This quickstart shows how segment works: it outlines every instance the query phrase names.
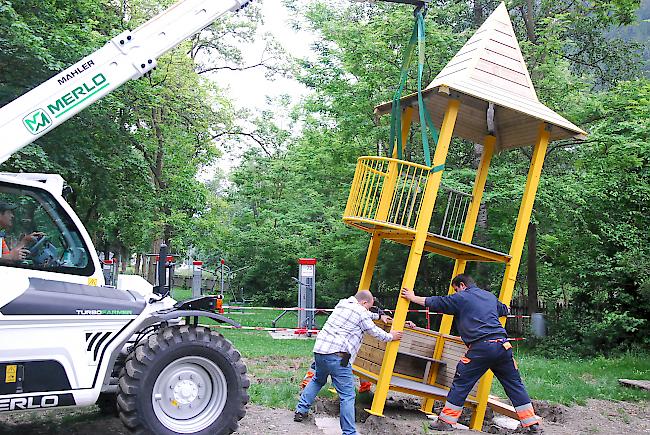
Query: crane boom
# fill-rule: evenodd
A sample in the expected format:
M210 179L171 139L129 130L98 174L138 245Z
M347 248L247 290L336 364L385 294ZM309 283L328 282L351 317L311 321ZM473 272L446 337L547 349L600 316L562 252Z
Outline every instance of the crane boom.
M0 109L0 135L3 139L0 145L0 163L4 162L15 152L29 144L131 79L137 79L155 67L160 56L209 25L219 17L229 11L235 12L247 5L250 0L181 0L132 31L126 31L113 38L101 48Z

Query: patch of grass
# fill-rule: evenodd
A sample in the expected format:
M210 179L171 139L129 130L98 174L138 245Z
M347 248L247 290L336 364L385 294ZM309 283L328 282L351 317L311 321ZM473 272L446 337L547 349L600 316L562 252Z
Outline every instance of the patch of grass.
M535 399L548 401L567 405L576 404L584 405L589 398L624 401L634 401L650 399L650 395L647 391L623 387L618 382L619 378L649 379L650 375L650 359L647 354L633 353L624 354L616 358L597 357L593 358L544 358L533 354L523 347L515 351L515 357L518 363L523 380L531 397ZM499 382L494 382L492 393L504 398L505 394Z

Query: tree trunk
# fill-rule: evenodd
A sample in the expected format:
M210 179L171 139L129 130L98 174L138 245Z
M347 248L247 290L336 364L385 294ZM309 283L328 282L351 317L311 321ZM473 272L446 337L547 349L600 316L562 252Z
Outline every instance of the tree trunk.
M135 270L135 274L142 276L143 276L142 269L141 271L142 258L142 254L140 253L139 252L136 256Z
M528 293L527 303L528 309L528 315L531 315L537 311L538 305L538 284L537 269L536 246L536 238L537 232L536 223L530 222L528 227L527 234L528 244L527 267L528 271L527 275Z
M155 285L157 267L157 263L153 257L149 262L148 266L147 275L147 281L150 283ZM160 245L163 243L163 239L158 239L152 242L152 253L157 255L160 251ZM159 259L159 261L164 261L167 259Z
M122 245L121 244L120 257L120 273L125 273L128 265L130 262L130 257L129 252L126 246Z
M479 27L484 21L483 8L483 2L480 0L474 0L473 5L473 23L475 27Z

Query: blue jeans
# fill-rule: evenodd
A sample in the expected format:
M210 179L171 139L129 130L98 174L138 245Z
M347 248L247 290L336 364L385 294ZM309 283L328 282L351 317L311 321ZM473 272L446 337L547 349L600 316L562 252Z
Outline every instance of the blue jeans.
M333 384L339 396L340 402L340 424L342 431L342 435L356 435L355 418L355 381L352 372L351 364L349 362L344 368L340 364L342 357L334 354L329 354L325 355L314 353L316 366L315 375L303 391L295 412L307 413L319 391L326 384L328 376L331 376Z

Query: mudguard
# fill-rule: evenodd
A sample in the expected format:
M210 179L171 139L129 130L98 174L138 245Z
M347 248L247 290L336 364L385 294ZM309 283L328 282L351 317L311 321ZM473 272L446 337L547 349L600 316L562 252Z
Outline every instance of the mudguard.
M201 310L174 310L162 312L157 312L152 314L152 319L158 319L161 321L169 320L182 317L207 317L217 321L220 323L226 323L240 329L240 324L225 316L213 312Z

